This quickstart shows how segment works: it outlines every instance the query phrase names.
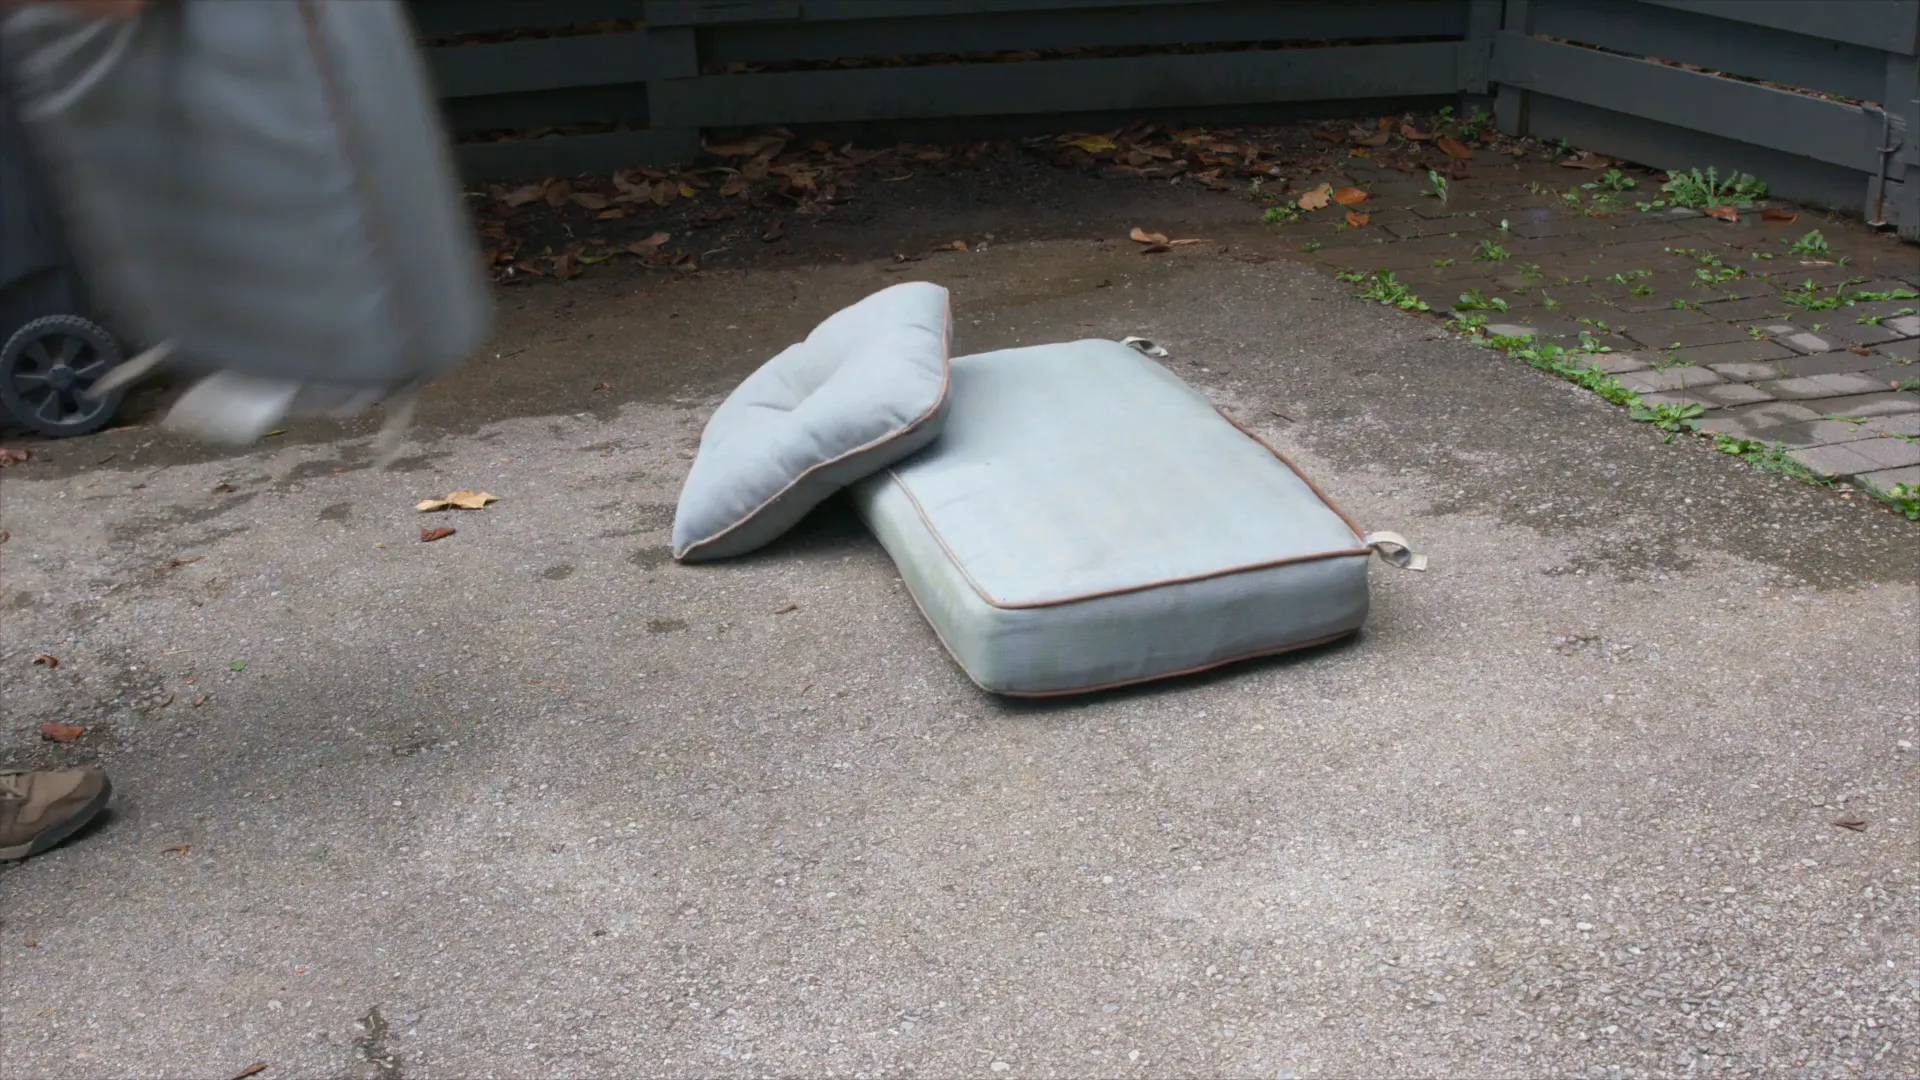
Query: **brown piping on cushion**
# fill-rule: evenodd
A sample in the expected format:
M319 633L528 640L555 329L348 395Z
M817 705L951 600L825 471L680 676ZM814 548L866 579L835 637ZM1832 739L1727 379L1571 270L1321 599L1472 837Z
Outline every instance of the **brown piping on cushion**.
M1366 546L1315 553L1226 568L1188 576L1162 579L1141 584L1058 598L1014 603L1004 602L990 595L975 579L951 549L911 490L900 478L897 471L890 468L887 474L914 507L924 526L962 577L982 600L996 609L1013 610L1046 608L1192 583L1299 563L1346 557L1369 557L1374 552ZM1237 430L1285 464L1360 540L1364 535L1360 528L1283 454L1216 407L1216 412Z
M1285 454L1235 419L1223 409L1216 406L1216 412L1244 435L1255 442L1283 463L1330 509L1348 526L1357 539L1364 540L1365 530L1339 506Z
M890 431L867 443L807 468L741 518L720 531L689 544L684 550L674 553L674 560L680 561L749 524L759 515L776 503L789 491L818 471L869 451L912 432L935 417L948 398L951 382L951 328L950 291L943 289L943 376L939 394L926 411L908 423Z

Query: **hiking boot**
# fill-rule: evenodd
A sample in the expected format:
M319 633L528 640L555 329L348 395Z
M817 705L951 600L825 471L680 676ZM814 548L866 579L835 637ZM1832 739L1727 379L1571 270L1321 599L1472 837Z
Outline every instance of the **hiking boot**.
M90 821L107 804L112 787L105 773L96 769L23 772L0 772L0 861L24 859L52 848Z

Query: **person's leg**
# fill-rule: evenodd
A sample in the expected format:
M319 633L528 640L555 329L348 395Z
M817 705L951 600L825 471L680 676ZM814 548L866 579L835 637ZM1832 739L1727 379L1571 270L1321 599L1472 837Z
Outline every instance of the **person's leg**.
M96 769L22 772L0 772L0 861L18 860L45 852L81 828L104 808L111 794L111 785L105 773Z

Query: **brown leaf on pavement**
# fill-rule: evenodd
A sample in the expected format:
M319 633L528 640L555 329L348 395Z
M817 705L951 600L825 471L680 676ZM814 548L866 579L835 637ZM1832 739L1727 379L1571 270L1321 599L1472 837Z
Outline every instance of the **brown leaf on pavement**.
M421 534L421 543L428 543L443 539L455 534L457 530L451 527L423 528Z
M567 252L553 259L553 272L555 276L564 280L576 277L584 272L584 267L575 253Z
M210 489L211 493L219 494L230 493L234 491L232 485L223 482L216 485Z
M1110 138L1103 135L1089 135L1072 139L1062 140L1062 145L1080 149L1090 154L1096 154L1108 152L1118 149L1116 145Z
M1774 222L1790 223L1796 220L1798 215L1797 211L1785 208L1774 207L1765 209L1762 214L1763 221Z
M656 252L671 239L670 234L663 232L657 232L644 240L632 242L628 245L626 250L637 255L649 255Z
M1346 212L1346 221L1349 226L1360 227L1367 225L1370 220L1370 214L1361 212L1351 211Z
M571 194L571 184L563 180L553 180L546 185L543 196L550 207L557 210L568 201Z
M1211 243L1210 238L1183 238L1181 239L1173 239L1167 242L1171 246L1185 246Z
M86 734L87 728L82 726L56 723L47 723L42 725L40 731L43 738L48 741L59 743L71 743L76 741Z
M1142 255L1148 255L1166 252L1172 250L1168 244L1158 243L1151 243L1139 249Z
M772 614L781 615L791 613L799 609L799 605L790 603L780 608L776 609Z
M1717 206L1708 208L1704 211L1706 215L1727 223L1737 223L1739 216L1737 210L1730 206Z
M963 240L955 240L944 246L948 249L958 251L965 251L969 250L967 243Z
M1614 161L1606 157L1582 150L1570 157L1561 160L1558 164L1563 167L1592 170L1604 170L1614 166Z
M1448 156L1457 160L1471 160L1474 155L1471 149L1452 137L1443 135L1436 139L1436 146Z
M168 560L160 569L167 570L176 569L202 560L205 556L191 556L187 557L175 557Z
M1381 117L1378 123L1377 131L1372 134L1353 139L1356 144L1368 147L1380 147L1386 145L1390 140L1394 121L1392 117Z
M429 499L417 503L415 509L420 512L436 512L455 508L470 510L482 509L499 498L488 493L463 490L452 492L443 499Z
M609 200L604 196L598 194L586 192L578 192L570 195L570 202L584 209L597 211L606 209L609 205Z
M1869 824L1866 819L1854 814L1847 814L1832 820L1832 825L1848 829L1852 831L1864 831Z
M10 448L0 447L0 467L5 467L25 462L32 456L30 451Z
M1434 134L1430 132L1421 132L1410 124L1402 123L1400 130L1402 137L1410 141L1430 141L1434 139Z
M1331 193L1332 200L1343 205L1356 205L1366 200L1369 196L1368 192L1355 187L1344 187Z
M1164 245L1169 243L1168 237L1164 234L1155 232L1151 233L1146 231L1140 227L1134 226L1129 233L1130 240L1144 244L1153 244Z
M260 1061L249 1066L233 1076L229 1080L246 1080L264 1071L269 1067L269 1063L265 1061Z
M60 661L58 657L47 653L39 653L33 657L31 663L37 666L43 666L51 669L59 667Z
M1332 187L1330 183L1324 183L1319 186L1304 193L1297 200L1297 205L1300 209L1310 211L1324 208L1330 203Z

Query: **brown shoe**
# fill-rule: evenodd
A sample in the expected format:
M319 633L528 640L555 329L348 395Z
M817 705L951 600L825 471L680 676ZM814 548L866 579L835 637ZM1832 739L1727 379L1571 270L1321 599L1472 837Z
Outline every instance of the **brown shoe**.
M0 772L0 861L24 859L52 848L91 820L108 802L112 787L105 773L96 769L25 772Z

